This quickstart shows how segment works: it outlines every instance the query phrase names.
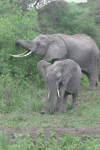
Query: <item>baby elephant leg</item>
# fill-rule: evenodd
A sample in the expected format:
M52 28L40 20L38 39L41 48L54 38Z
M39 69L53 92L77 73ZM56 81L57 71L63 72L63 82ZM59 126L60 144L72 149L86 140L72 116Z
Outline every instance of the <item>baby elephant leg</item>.
M63 113L67 112L67 100L68 94L65 93L67 92L65 92L63 100L62 108L62 112L65 112Z
M72 93L72 104L71 104L73 109L75 110L76 108L76 102L78 98L78 93L76 92L77 93Z

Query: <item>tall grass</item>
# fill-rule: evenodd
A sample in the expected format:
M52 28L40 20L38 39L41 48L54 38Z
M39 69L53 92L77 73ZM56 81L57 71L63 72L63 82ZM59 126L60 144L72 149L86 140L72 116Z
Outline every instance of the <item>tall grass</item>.
M32 82L33 81L28 80L24 81L20 80L16 80L9 76L9 74L5 75L7 76L3 75L0 78L0 94L1 92L0 97L0 112L2 113L6 112L7 113L11 112L15 110L29 111L31 112L36 111L34 112L40 111L43 105L43 101L42 100L44 95L43 90L37 87L35 86L37 85ZM41 90L41 94L39 91Z

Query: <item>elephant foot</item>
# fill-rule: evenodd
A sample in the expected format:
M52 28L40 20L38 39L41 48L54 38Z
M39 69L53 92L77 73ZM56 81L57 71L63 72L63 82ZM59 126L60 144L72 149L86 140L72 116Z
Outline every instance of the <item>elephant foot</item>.
M60 115L62 113L59 111L57 111L53 114Z
M54 115L54 111L50 111L51 116L53 113Z
M43 110L39 113L43 115L45 114L47 114L49 113Z
M91 90L96 90L96 86L90 86L86 89Z

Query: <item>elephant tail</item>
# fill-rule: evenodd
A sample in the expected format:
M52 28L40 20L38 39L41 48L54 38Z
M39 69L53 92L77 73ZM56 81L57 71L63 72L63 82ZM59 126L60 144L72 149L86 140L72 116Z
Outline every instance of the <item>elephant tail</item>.
M99 71L98 75L99 81L100 83L100 52L99 54Z

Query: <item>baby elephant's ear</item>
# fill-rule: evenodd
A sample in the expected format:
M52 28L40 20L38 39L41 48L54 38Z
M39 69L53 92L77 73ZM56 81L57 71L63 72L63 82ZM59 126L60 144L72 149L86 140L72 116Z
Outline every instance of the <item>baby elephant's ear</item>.
M43 60L42 59L39 63L38 61L37 68L37 69L40 75L45 79L47 72L47 67L51 65L51 63L49 63Z
M63 61L63 69L62 80L62 84L67 84L72 76L72 73L76 71L77 71L77 64L72 60L68 59L68 60Z

